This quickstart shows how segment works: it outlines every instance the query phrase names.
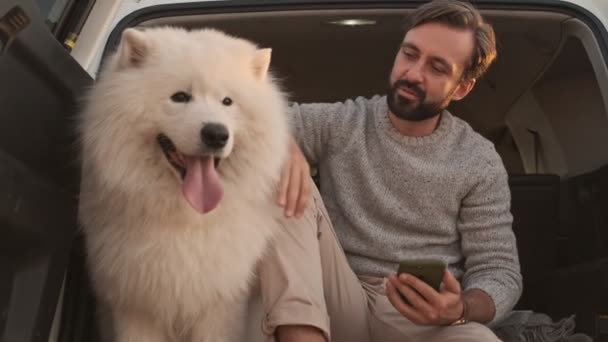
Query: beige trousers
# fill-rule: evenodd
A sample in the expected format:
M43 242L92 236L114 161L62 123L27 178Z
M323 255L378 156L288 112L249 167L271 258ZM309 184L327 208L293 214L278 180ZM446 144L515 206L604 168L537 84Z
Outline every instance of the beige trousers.
M350 267L332 226L318 190L313 186L312 202L301 219L288 219L271 251L265 256L260 265L260 288L264 313L262 328L269 341L273 341L276 327L283 325L307 325L317 327L333 342L384 342L397 341L450 342L454 341L479 342L500 341L486 326L476 323L454 326L419 326L409 321L396 311L387 298L384 291L386 278L357 277Z

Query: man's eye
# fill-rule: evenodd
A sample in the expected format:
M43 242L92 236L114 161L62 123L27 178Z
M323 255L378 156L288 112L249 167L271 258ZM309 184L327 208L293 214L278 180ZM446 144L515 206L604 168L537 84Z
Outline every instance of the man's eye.
M441 74L445 74L448 72L442 67L436 66L432 66L432 70L436 73Z
M404 56L405 55L407 59L414 60L416 57L413 53L409 52L404 52Z

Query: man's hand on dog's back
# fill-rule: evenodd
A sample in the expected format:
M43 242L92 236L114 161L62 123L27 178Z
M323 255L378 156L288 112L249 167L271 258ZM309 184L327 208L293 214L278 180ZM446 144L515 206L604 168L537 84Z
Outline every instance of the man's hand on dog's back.
M282 171L281 179L278 196L278 204L284 208L285 217L290 217L294 216L298 218L302 216L308 204L310 197L310 167L304 155L293 138L290 140L289 153Z

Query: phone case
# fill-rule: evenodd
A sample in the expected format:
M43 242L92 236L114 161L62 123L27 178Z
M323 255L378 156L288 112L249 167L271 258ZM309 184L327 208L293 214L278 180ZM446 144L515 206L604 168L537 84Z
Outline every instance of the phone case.
M405 261L400 263L397 274L407 273L415 276L426 283L437 291L439 292L446 266L443 262L431 260L420 260L416 261Z

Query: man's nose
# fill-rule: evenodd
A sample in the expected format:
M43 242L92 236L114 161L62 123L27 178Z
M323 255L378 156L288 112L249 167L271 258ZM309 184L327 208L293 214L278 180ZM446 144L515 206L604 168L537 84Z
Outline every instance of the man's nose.
M405 74L407 80L413 83L422 83L424 77L423 74L423 67L422 63L419 61L417 62L412 64Z

